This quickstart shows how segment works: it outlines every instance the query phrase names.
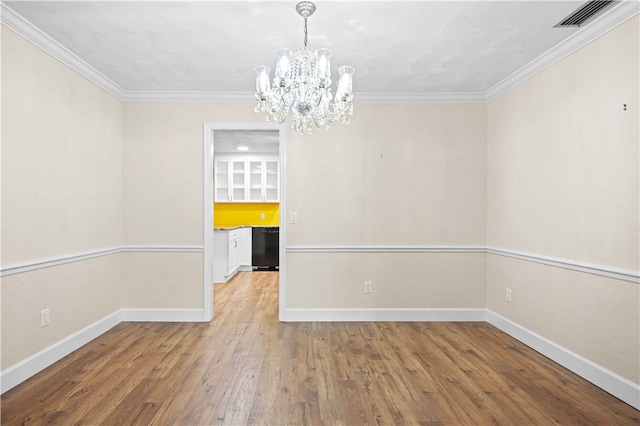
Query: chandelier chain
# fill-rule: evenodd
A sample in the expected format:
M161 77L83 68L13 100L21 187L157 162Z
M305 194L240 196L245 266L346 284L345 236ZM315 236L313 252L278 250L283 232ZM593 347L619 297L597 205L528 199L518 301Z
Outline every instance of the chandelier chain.
M304 21L304 45L305 49L307 46L308 36L307 37L308 30L307 23L307 19L305 16Z

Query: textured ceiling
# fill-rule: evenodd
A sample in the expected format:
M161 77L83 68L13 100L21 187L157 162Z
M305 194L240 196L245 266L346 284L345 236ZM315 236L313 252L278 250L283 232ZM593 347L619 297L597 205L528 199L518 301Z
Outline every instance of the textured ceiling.
M580 29L552 27L579 7L583 1L425 1L421 2L387 1L317 1L317 11L309 20L309 47L327 47L333 50L333 69L345 64L355 67L354 92L387 94L458 93L474 93L485 92ZM255 66L262 64L273 66L275 52L282 47L296 49L302 46L303 22L295 11L295 2L244 1L226 2L190 2L144 1L140 2L36 1L14 2L4 2L18 14L93 67L125 91L180 92L250 92L254 90Z

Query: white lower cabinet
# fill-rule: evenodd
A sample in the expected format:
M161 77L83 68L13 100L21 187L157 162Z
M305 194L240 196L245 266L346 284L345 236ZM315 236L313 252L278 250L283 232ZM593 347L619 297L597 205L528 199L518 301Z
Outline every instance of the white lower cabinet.
M225 282L233 276L237 271L240 264L241 253L240 242L240 230L236 228L231 230L214 230L214 283L218 283Z
M241 248L241 255L240 266L239 270L244 271L252 271L252 227L244 227L240 228Z
M227 230L214 230L214 248L213 273L214 283L222 283L227 281L239 270L251 270L251 227L244 227Z

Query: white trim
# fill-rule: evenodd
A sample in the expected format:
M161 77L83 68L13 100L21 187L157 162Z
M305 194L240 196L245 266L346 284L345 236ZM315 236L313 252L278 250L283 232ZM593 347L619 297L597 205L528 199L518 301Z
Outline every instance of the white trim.
M355 309L285 309L280 311L281 321L299 322L318 321L401 321L417 322L434 321L466 321L487 322L599 387L640 411L640 385L633 382L490 310L485 308L451 309L444 308L422 309ZM121 322L131 321L158 322L200 322L204 312L200 309L121 309L68 336L20 362L0 372L1 394L21 383L109 330Z
M13 365L0 372L0 392L3 393L19 384L96 338L115 326L121 322L121 311L119 310L70 335L29 357Z
M583 28L580 28L577 32L504 79L486 91L484 95L487 103L520 84L586 45L639 13L639 1L624 0L615 5L600 17Z
M394 245L373 245L369 246L353 245L346 245L342 246L286 246L286 253L483 253L487 250L482 246L437 246L415 245L408 246Z
M353 95L353 102L356 103L486 103L487 101L485 93L481 92L438 93L361 93L355 92Z
M106 332L115 326L122 322L201 322L203 317L202 309L120 309L78 331L67 336L59 341L0 372L0 393L3 393L23 382Z
M203 255L203 321L207 322L212 320L214 315L213 301L214 299L214 288L213 290L214 276L213 272L214 264L214 230L213 226L214 220L214 213L213 204L214 196L213 192L214 164L214 138L213 129L210 124L204 122L203 127L203 242L204 246Z
M602 265L579 262L572 260L534 254L505 249L500 248L488 247L486 253L523 260L551 266L612 278L636 283L640 283L640 272L614 268Z
M204 253L204 246L125 246L121 248L121 252L151 252L155 253L159 252L170 253Z
M386 322L390 321L401 322L437 322L486 321L486 308L480 308L381 308L348 308L326 309L299 309L285 308L280 317L280 321L287 322L350 322L354 321L365 322Z
M126 92L118 85L73 53L24 18L8 6L3 1L0 6L0 22L7 27L67 66L93 83L106 91L118 99L122 100Z
M41 269L66 264L114 254L121 252L122 248L118 247L119 248L110 248L90 251L63 256L41 259L38 260L5 266L4 265L0 271L0 276L7 276L20 273L28 272Z
M438 246L416 245L405 246L397 245L373 245L369 246L347 245L339 246L286 246L286 253L485 253L508 257L566 269L637 283L640 283L640 271L633 271L566 259L516 251L502 248L478 246Z
M287 218L287 200L285 188L286 186L286 154L287 150L285 144L286 126L281 124L279 134L279 153L280 157L279 174L279 191L280 203L279 207L280 211L279 250L279 270L278 283L279 287L278 300L278 311L279 321L283 321L283 317L286 307L286 272L287 268L286 247L288 223Z
M280 208L280 251L281 271L285 270L282 264L286 262L286 253L485 253L518 259L537 263L636 283L640 283L640 272L554 257L494 247L472 246L382 245L363 246L359 245L324 246L285 246L286 218L286 207L283 191L281 195ZM212 234L210 251L202 246L128 246L91 251L63 256L4 266L0 271L2 277L36 270L118 253L204 253L205 272L211 269L211 265L206 265L211 259L213 255ZM284 300L284 278L282 273L280 280L281 292L280 297ZM203 227L207 227L209 223L206 219ZM280 161L284 161L284 152ZM204 210L207 208L205 199ZM281 174L281 180L285 177ZM210 300L209 296L204 300Z
M202 309L161 309L147 309L123 308L121 311L121 321L124 322L202 322L204 314Z
M255 94L252 92L194 92L148 91L126 91L121 99L123 101L165 102L208 102L237 103L256 102Z
M593 362L522 326L492 311L487 309L487 321L494 326L559 364L637 409L640 410L640 385L633 382Z
M208 102L251 103L256 101L254 92L176 92L126 91L122 97L122 101L168 102ZM456 93L356 93L354 95L354 103L485 103L487 99L484 93L480 92Z
M42 259L5 266L0 270L0 276L7 276L20 273L28 272L40 269L82 261L98 257L127 252L127 253L134 252L140 253L145 252L151 252L156 253L160 252L169 253L204 253L204 248L200 246L123 246L125 247L112 248L90 251L52 258Z
M487 103L533 76L639 13L639 6L637 0L622 0L599 18L549 50L484 92L432 93L354 93L354 103ZM127 91L85 62L14 11L3 2L1 6L0 21L9 28L86 78L122 101L171 102L255 102L254 94L249 92L187 92L153 91Z

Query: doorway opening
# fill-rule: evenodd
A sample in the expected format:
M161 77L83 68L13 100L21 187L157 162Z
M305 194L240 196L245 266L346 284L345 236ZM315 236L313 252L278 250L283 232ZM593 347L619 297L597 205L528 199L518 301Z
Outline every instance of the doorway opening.
M222 282L237 271L249 271L265 268L279 271L279 312L283 313L284 293L286 223L284 126L277 126L267 123L204 123L204 159L203 172L204 204L203 208L204 276L203 284L204 322L213 319L214 282ZM251 236L254 229L256 236L256 253L247 251L247 233L251 247ZM270 242L269 253L259 253L260 248L265 249L264 236L266 231ZM278 245L273 246L274 230ZM273 261L274 255L276 264L267 263Z

